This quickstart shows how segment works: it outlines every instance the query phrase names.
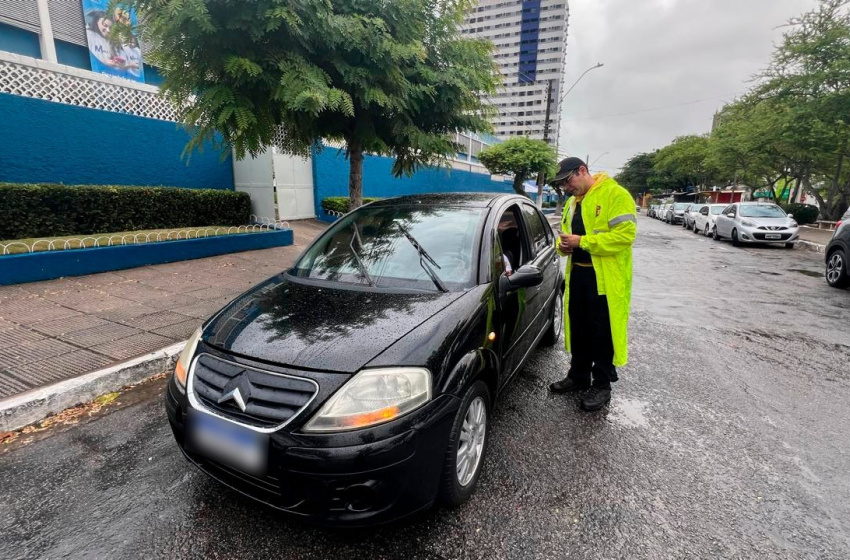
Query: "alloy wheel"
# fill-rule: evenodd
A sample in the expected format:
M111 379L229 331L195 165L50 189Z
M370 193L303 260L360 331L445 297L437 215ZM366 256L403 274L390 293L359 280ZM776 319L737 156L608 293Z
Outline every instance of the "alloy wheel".
M555 306L555 310L553 314L553 330L555 334L555 338L556 342L560 338L564 320L563 314L564 308L563 297L563 293L559 291Z
M486 406L483 398L479 396L471 401L464 418L458 447L456 465L456 474L458 482L461 486L467 486L473 479L479 468L484 447L485 440L487 419Z
M829 259L827 263L826 279L830 285L834 285L839 282L844 271L843 255L839 252L835 252Z

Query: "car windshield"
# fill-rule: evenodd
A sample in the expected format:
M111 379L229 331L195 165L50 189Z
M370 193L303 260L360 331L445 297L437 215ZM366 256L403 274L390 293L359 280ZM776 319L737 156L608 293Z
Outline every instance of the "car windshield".
M710 214L713 215L720 215L723 211L725 207L724 205L717 205L715 206L711 206L710 209Z
M773 205L741 205L738 213L743 217L762 218L785 218L786 214L780 207Z
M673 205L674 210L678 211L680 210L684 210L691 204L689 203L677 203Z
M371 206L365 207L342 218L311 247L289 272L298 277L364 285L382 288L401 288L432 291L457 291L474 285L476 271L474 253L476 234L484 209L423 206Z

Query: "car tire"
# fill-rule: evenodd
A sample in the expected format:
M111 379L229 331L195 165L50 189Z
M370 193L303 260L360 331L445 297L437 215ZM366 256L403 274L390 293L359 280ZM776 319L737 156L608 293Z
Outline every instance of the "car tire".
M710 235L709 225L707 223L704 229L704 235L707 237L711 236Z
M699 229L697 227L696 223L694 222L692 229L694 234L696 234L700 233Z
M460 406L456 414L449 438L445 459L439 494L439 500L446 505L453 507L458 506L467 501L474 492L480 475L486 454L490 431L487 425L490 418L490 395L486 384L479 378L465 393ZM473 467L474 471L468 479L465 484L461 484L460 475L458 471L459 460L458 456L461 448L461 436L464 429L464 424L470 414L474 417L483 405L483 433L479 436L472 433L473 443L478 436L482 439L475 444L477 458Z
M795 246L796 245L792 242L786 242L785 244L785 248L788 249L793 249Z
M549 325L539 344L547 347L555 345L559 338L563 329L564 319L564 310L563 291L558 289L553 308L552 315L549 321Z
M720 241L721 239L720 235L718 233L716 225L712 230L712 236L715 241Z
M740 241L738 237L737 229L733 228L732 232L731 233L731 241L733 246L738 247L741 245Z
M848 265L847 258L843 250L837 249L828 255L825 276L828 284L832 287L842 289L850 286L850 274L848 274Z

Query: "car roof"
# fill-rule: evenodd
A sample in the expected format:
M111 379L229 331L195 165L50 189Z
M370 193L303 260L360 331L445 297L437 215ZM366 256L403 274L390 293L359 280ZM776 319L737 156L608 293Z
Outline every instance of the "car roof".
M421 204L439 206L458 206L476 208L490 207L503 200L514 198L528 201L528 198L508 193L433 193L429 194L415 194L383 199L373 202L369 206L389 206Z
M767 206L777 206L777 204L773 202L750 201L746 201L744 202L740 202L736 203L736 204L748 206L756 206L760 205Z

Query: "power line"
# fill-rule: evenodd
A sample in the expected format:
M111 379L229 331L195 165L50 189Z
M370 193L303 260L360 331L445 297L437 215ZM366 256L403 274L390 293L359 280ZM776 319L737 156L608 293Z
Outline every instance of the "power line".
M679 103L654 107L628 112L604 115L595 116L573 119L569 119L561 122L574 122L603 119L624 116L672 108L700 103L706 101L713 100L737 94L744 93L744 91L739 91L695 100Z

